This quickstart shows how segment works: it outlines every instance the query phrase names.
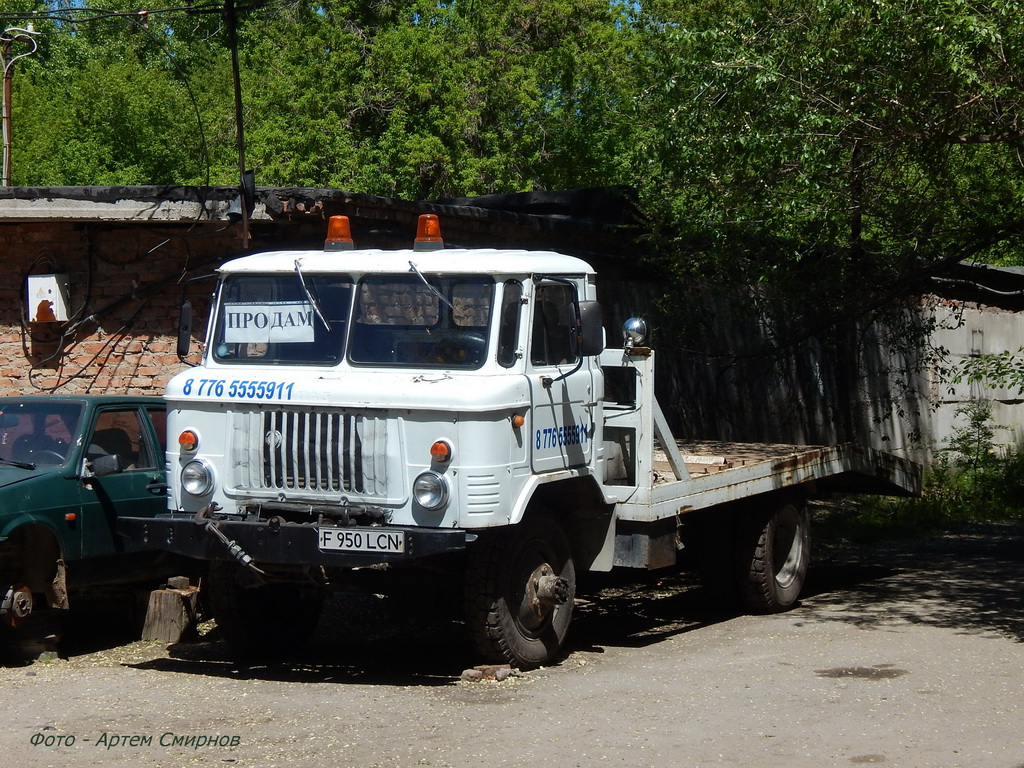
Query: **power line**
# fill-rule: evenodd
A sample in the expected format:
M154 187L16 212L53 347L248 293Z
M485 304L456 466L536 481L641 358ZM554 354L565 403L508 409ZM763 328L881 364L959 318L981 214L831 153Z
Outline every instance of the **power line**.
M165 14L182 13L189 15L223 14L231 3L220 2L197 5L177 6L127 11L116 11L85 6L79 7L68 6L63 8L38 11L12 12L0 14L0 22L15 21L29 21L47 19L77 24L97 21L113 18L137 18ZM247 4L234 5L234 12L240 12L253 10L264 6L268 0L256 0Z

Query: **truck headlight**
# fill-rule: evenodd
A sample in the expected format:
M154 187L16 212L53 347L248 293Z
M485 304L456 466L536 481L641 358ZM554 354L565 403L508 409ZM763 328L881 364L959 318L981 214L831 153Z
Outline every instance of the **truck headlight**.
M413 494L416 501L421 507L430 510L436 510L447 504L449 496L449 489L448 482L444 476L434 471L426 471L419 475L413 483Z
M194 460L189 462L182 468L180 477L182 489L187 493L194 496L204 496L213 488L214 480L213 469L201 460Z

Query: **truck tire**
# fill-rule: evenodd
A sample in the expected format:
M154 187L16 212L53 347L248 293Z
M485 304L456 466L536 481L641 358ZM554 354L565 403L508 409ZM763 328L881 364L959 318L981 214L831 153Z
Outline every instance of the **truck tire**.
M574 564L567 538L561 526L549 517L535 515L514 526L482 534L469 553L466 594L466 622L470 635L483 659L490 663L508 663L524 669L551 663L561 652L571 623L576 584Z
M771 613L783 611L792 606L798 599L804 583L809 559L809 519L806 505L800 500L788 498L778 503L766 514L750 513L741 521L737 551L742 597L747 608L756 613Z
M294 654L311 636L318 625L324 602L324 591L311 584L277 582L248 586L244 569L229 563L213 563L202 584L205 600L235 659L242 662L277 661Z

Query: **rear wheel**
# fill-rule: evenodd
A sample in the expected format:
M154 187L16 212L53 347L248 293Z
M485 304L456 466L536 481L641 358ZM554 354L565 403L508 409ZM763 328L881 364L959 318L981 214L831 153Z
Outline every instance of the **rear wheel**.
M468 581L466 591L466 624L477 649L486 661L496 663L507 662L524 669L553 662L562 650L571 623L576 584L575 570L568 541L561 526L550 518L535 515L515 526L483 534L469 553Z
M309 639L318 625L324 602L324 591L312 584L281 582L253 584L244 569L228 563L214 563L204 581L205 601L235 658L241 661L272 661L290 656Z
M785 499L767 513L750 513L742 523L737 552L743 599L748 609L762 613L779 612L792 606L798 599L804 583L809 559L809 519L806 506L802 500Z

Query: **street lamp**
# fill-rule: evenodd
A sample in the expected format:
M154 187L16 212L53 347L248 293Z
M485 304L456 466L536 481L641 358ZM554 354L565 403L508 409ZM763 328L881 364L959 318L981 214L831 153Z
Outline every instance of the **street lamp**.
M6 29L0 37L0 44L2 48L3 74L2 101L0 105L0 113L2 117L3 148L2 153L2 179L0 186L8 187L10 180L11 133L11 107L13 64L16 60L32 54L37 50L38 46L34 38L38 33L34 31L33 27L30 23L28 28L19 28L13 27ZM31 50L17 55L13 55L13 46L15 41L31 43Z

